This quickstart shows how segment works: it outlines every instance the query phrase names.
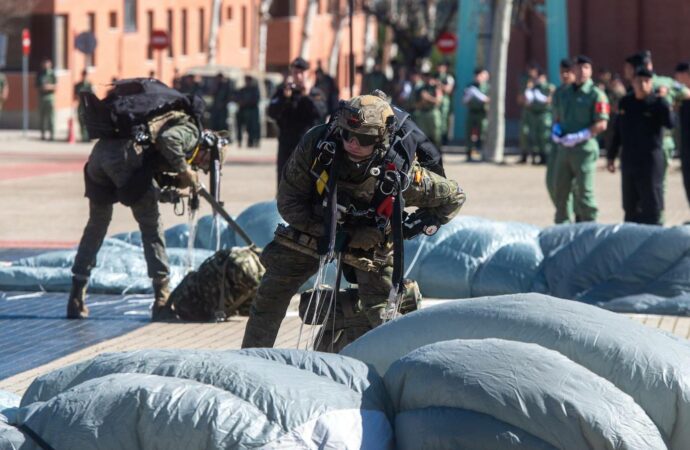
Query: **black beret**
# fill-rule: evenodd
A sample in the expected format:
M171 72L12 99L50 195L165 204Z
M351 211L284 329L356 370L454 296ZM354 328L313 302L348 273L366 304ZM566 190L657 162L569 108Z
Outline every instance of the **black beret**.
M573 63L571 59L565 58L560 61L560 68L565 69L570 69L573 67Z
M636 68L635 72L635 76L647 78L652 78L654 74L653 72L644 66L640 66Z
M675 72L690 72L690 63L686 62L681 62L676 65Z
M592 65L593 64L592 59L585 55L578 55L575 59L575 63L578 64L588 64Z
M291 67L302 70L308 70L309 68L309 64L305 59L301 57L298 57L291 62Z

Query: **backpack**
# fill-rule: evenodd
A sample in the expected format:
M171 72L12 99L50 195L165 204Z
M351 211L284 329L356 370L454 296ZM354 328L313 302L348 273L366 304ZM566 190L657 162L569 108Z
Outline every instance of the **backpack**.
M134 78L116 81L111 89L103 100L98 99L92 92L79 92L81 107L80 115L86 126L89 136L95 138L135 138L139 143L150 137L147 123L152 119L171 111L183 111L195 119L201 130L201 120L205 106L204 101L199 96L189 96L169 87L163 83L153 78Z
M255 295L265 270L259 259L259 253L256 247L236 247L220 250L203 262L196 271L190 272L171 293L168 302L180 319L188 321L200 321L204 322L222 320L238 312L247 314L250 305Z

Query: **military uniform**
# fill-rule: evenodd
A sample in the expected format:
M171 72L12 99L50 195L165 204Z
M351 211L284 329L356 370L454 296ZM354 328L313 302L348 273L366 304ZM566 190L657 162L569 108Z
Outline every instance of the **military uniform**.
M599 154L599 146L595 138L591 137L572 146L560 145L554 163L553 182L556 207L555 223L572 221L568 208L568 199L572 192L574 200L574 207L579 220L586 221L596 220L598 210L594 196L594 180L596 164ZM591 79L579 86L574 84L563 90L555 106L555 113L564 136L586 131L597 121L609 119L609 103L604 92L595 86Z
M468 160L471 160L471 151L476 150L481 151L483 141L484 141L487 124L487 114L488 102L484 99L488 99L489 87L489 83L479 83L473 82L465 90L464 102L467 106L468 110L466 122L466 136L465 140L468 151ZM479 90L476 96L471 93L476 93L475 89Z
M243 130L246 129L248 136L248 147L259 147L260 131L259 106L260 96L259 88L255 85L242 87L237 93L236 98L238 105L238 110L236 114L236 124L238 145L242 145Z
M450 122L450 117L452 110L452 94L449 94L444 91L440 107L441 123L441 144L447 144ZM448 88L453 89L455 82L454 78L450 73L439 74L439 82L444 86L444 90Z
M261 258L266 270L253 303L242 347L269 347L273 345L291 298L298 290L319 268L319 262L316 243L325 236L326 211L320 196L324 192L323 177L314 172L314 166L318 164L317 147L330 128L324 125L313 128L304 136L288 161L277 196L278 210L288 226L279 226L274 240L264 248ZM377 186L377 178L371 172L372 158L357 163L346 156L340 161L337 180L338 204L343 206L347 212L342 219L342 229L351 239L342 253L343 271L347 279L358 284L360 300L368 321L374 327L382 323L385 306L393 285L393 269L391 235L388 231L384 234L377 228L374 219L360 213L371 209ZM416 206L432 215L441 224L446 223L456 215L466 197L456 182L444 178L422 167L415 160L409 172L410 185L403 193L405 206ZM336 152L344 152L342 139L338 135L335 141ZM353 244L364 240L372 244L367 248ZM361 98L355 97L350 104Z
M534 162L536 162L534 154L539 155L539 162L543 163L548 160L549 154L551 149L550 138L552 120L550 96L554 93L555 87L548 83L537 83L535 86L525 91L526 102L524 118L526 123L525 142L527 153L532 156Z
M36 85L39 95L39 116L41 135L41 139L45 139L45 134L47 131L52 141L54 138L54 91L45 89L46 85L52 84L52 85L56 84L56 77L54 71L51 69L40 71L36 78Z
M79 100L79 94L82 92L86 92L93 93L93 88L91 83L87 80L84 80L77 83L74 88L74 95L78 102L78 112L77 116L78 118L80 130L80 135L82 142L89 142L90 139L88 133L84 119L84 115L83 106Z
M413 114L414 120L423 133L432 141L435 146L440 147L442 131L441 112L439 106L421 98L423 91L436 98L437 91L436 87L429 83L425 83L414 92L416 106Z
M86 195L89 199L89 218L78 247L72 270L74 277L73 290L82 291L82 303L86 283L96 262L96 257L104 239L112 217L113 205L117 200L130 207L141 231L143 247L149 275L154 281L154 289L164 283L167 287L169 268L165 247L164 231L158 207L158 192L153 181L154 174L163 172L180 173L187 171L186 152L192 151L198 142L199 131L193 119L184 113L173 111L149 123L153 135L151 148L146 151L130 139L101 139L95 144L84 170L86 189ZM74 318L80 315L73 305L72 310L68 309L68 317Z

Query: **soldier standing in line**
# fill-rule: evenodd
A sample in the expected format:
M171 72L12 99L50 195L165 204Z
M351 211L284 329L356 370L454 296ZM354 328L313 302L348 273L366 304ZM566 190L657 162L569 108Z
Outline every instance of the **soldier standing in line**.
M242 347L272 347L292 296L319 268L319 249L330 246L334 239L342 256L345 278L357 283L364 312L372 328L380 325L385 318L387 301L393 287L392 234L393 220L387 224L379 221L379 207L389 200L378 196L383 171L406 173L404 177L410 180L409 186L402 194L406 206L418 206L414 216L420 220L410 221L417 233L432 234L438 226L446 223L456 215L466 197L456 182L424 169L415 160L399 166L389 161L409 160L415 149L404 149L405 157L397 146L389 147L389 139L395 128L394 112L386 101L375 95L365 95L353 98L342 107L334 124L314 127L303 137L286 166L277 199L278 210L288 226L278 226L274 240L264 248L261 258L266 270L251 308ZM337 209L344 212L335 216L323 203L326 196L332 201L334 195L337 199Z
M45 141L45 134L49 134L49 140L54 140L54 94L56 87L56 77L52 66L52 62L48 57L42 61L42 68L36 76L36 85L39 96L39 116L41 135L41 139Z
M664 208L663 176L665 168L665 159L662 148L663 130L673 128L673 120L670 105L660 97L654 94L652 81L653 73L643 66L637 68L632 84L633 92L621 99L619 106L619 116L607 156L607 168L611 173L615 173L615 159L622 146L621 166L623 207L626 222L632 222L657 225L662 225L661 212Z
M518 163L523 164L527 163L529 155L533 149L530 148L529 138L531 118L529 109L527 104L526 93L529 89L530 93L537 82L539 67L535 64L529 64L525 72L520 78L517 102L521 107L521 113L519 123L519 145L521 152L521 157Z
M680 102L678 114L678 126L680 133L680 155L683 180L686 196L690 205L690 100L685 99ZM690 88L690 63L686 62L681 62L676 67L675 79L687 88Z
M490 76L488 70L481 68L476 68L474 74L474 81L465 88L463 99L463 103L467 105L468 111L466 122L466 130L467 162L473 161L472 154L474 150L481 152L484 137L487 124L487 113L489 102L489 82Z
M528 146L528 153L532 159L532 164L546 164L550 151L550 139L552 119L551 106L555 87L547 81L546 76L542 71L539 71L537 78L534 82L529 84L524 93L527 124L528 129L526 142Z
M248 136L247 146L250 148L258 147L260 139L260 119L259 112L260 92L256 82L253 77L246 75L244 78L244 85L236 94L235 99L238 105L238 110L236 113L236 130L238 146L242 146L243 134L243 129L246 129Z
M599 147L595 137L606 130L610 109L605 93L595 86L592 80L592 61L588 56L580 55L575 59L575 82L562 92L554 112L554 121L560 127L561 133L552 133L552 140L561 146L557 153L554 170L556 208L555 223L564 223L572 221L568 209L568 199L572 192L578 221L596 221L598 211L594 195L594 181L596 164L599 154Z
M214 130L223 131L228 130L228 104L232 98L232 87L229 80L220 72L216 75L215 82L215 90L213 94L213 99L210 110L210 128Z
M440 108L441 116L441 144L444 145L448 143L448 136L450 124L450 117L452 110L452 98L455 86L455 80L452 74L448 73L449 63L447 60L443 60L437 67L437 78L440 83L443 96Z
M79 99L79 94L82 92L88 92L93 93L93 88L91 83L88 78L88 74L87 70L83 70L81 75L82 77L80 81L74 85L74 98L77 103L78 118L80 130L80 136L82 142L89 142L90 140L84 119L83 115L83 107Z
M414 92L415 99L414 120L423 133L426 134L435 146L440 148L441 144L441 129L442 127L440 106L443 99L443 94L438 82L432 77L430 72L426 71L422 73L423 84Z

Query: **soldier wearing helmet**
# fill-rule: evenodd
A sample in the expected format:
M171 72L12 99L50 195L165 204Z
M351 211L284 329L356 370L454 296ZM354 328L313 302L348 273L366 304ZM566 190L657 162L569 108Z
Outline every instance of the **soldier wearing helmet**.
M253 303L243 342L243 347L273 347L280 326L292 297L305 282L318 271L323 255L335 250L340 255L345 278L359 287L361 305L372 327L382 324L386 304L394 284L395 240L402 235L409 238L421 233L432 234L439 226L448 222L457 214L465 200L465 195L457 183L422 167L415 157L415 149L406 149L397 134L394 110L386 101L375 95L363 95L342 103L334 120L327 124L314 127L303 136L286 165L277 195L278 210L287 225L279 225L273 241L264 248L261 258L266 270ZM417 208L403 223L394 217L403 205Z

